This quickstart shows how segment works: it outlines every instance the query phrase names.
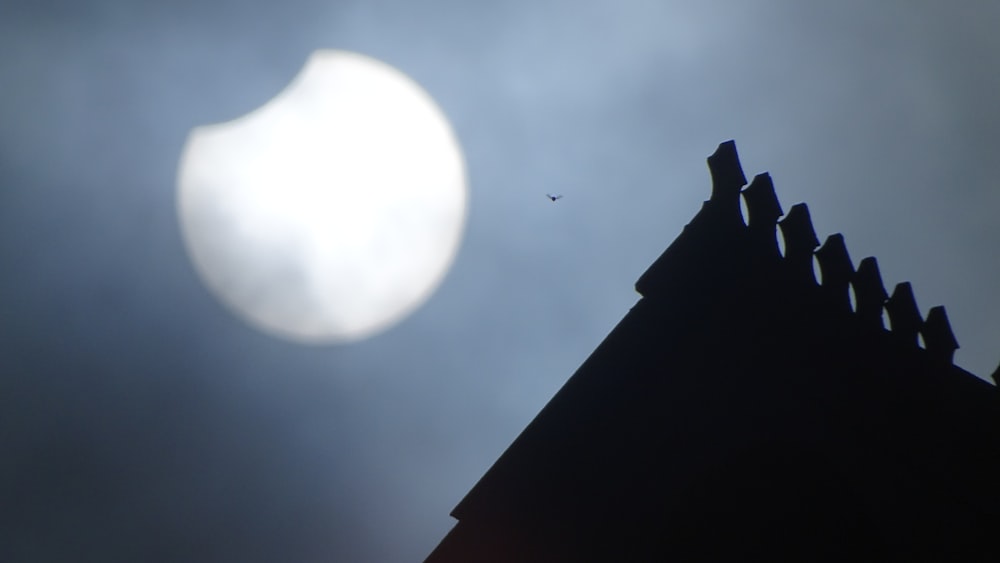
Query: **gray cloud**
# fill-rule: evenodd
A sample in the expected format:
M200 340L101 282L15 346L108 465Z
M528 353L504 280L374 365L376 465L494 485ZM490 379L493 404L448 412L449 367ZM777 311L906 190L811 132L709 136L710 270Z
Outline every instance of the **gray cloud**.
M0 350L0 528L9 531L0 559L14 561L411 561L423 558L453 523L446 514L636 300L632 284L697 210L709 191L704 159L722 139L736 138L748 174L770 169L784 207L806 200L819 233L844 232L853 259L877 255L887 284L910 279L922 310L944 303L961 345L955 362L983 377L994 369L1000 340L997 191L992 163L999 151L1000 41L991 28L1000 11L995 2L838 3L816 8L793 2L502 2L303 2L7 2L0 10ZM368 341L341 347L300 347L260 335L230 316L200 285L184 253L174 211L174 173L189 128L238 117L281 91L315 48L353 49L389 62L418 81L449 115L466 152L471 192L467 234L454 267L428 303L398 326ZM543 198L548 191L566 194L556 205Z

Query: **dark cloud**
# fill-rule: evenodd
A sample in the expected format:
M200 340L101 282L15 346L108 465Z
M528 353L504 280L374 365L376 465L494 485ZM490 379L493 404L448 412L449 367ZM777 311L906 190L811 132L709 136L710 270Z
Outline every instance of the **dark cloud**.
M748 175L769 168L784 206L807 201L820 235L843 231L853 259L877 255L887 284L910 279L922 310L944 303L961 345L955 362L984 377L999 360L998 188L992 163L999 152L1000 41L991 26L1000 19L996 2L839 3L818 7L792 2L502 2L373 2L5 2L0 12L0 292L0 488L0 559L7 561L414 561L423 558L451 526L448 511L636 300L631 285L699 207L709 190L704 158L723 140L736 137ZM466 237L454 267L430 301L403 323L368 341L341 347L304 347L273 340L234 320L200 285L184 252L174 212L176 160L191 127L238 117L281 91L316 47L356 50L390 63L420 82L447 113L465 150L471 193ZM546 191L566 194L556 205L543 198Z

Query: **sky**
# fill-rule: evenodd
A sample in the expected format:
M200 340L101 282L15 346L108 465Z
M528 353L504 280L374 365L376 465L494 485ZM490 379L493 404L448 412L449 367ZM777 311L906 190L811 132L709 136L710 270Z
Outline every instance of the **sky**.
M422 560L455 523L447 514L638 299L632 285L708 198L710 187L705 158L722 141L735 138L747 176L769 170L784 208L808 202L818 236L842 232L854 261L876 255L887 287L910 280L922 312L943 303L960 344L955 363L986 379L1000 360L1000 189L995 164L1000 155L1000 4L992 0L860 2L600 0L514 0L486 3L451 0L180 0L156 3L120 0L7 0L0 5L0 493L0 561L401 562ZM234 319L201 285L185 253L175 211L176 171L184 141L192 127L241 117L282 91L315 49L351 50L385 61L417 81L439 104L463 147L469 184L467 228L454 265L429 301L402 323L370 339L349 345L309 346L273 339ZM564 193L555 204L544 193Z

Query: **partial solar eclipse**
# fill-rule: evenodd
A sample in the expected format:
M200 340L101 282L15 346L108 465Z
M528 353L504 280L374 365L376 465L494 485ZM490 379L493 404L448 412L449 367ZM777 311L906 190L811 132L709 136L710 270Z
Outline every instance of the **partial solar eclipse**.
M467 196L463 156L446 118L426 92L399 71L379 61L354 53L327 50L315 52L289 86L266 104L234 121L194 128L183 149L178 170L177 207L184 243L198 276L213 295L238 317L267 333L299 342L326 343L357 341L392 326L420 306L440 283L457 253L465 223Z

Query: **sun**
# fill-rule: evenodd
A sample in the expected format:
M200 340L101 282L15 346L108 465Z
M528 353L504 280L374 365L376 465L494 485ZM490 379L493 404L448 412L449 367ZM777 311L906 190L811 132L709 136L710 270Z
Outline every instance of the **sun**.
M440 283L456 256L464 227L468 199L462 150L444 114L424 90L403 74L380 61L355 53L325 50L315 52L289 86L266 104L237 120L193 129L180 157L177 185L177 210L184 243L200 280L237 317L270 334L300 342L325 343L361 340L391 326L419 307Z

